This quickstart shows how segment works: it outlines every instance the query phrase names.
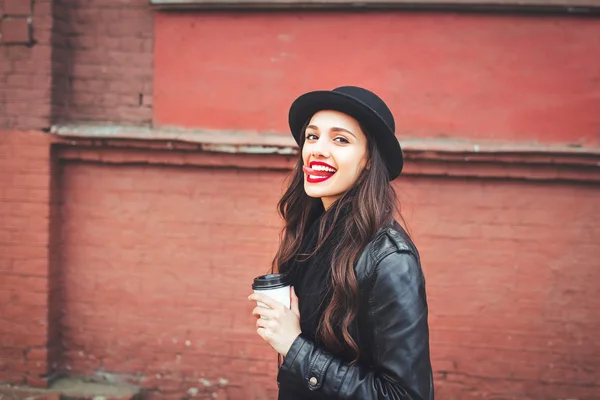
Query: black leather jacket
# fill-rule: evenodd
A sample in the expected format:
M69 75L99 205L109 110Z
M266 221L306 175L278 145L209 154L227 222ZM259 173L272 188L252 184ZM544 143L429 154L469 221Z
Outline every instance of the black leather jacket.
M399 225L395 223L394 227L382 229L361 255L356 266L356 273L363 299L360 308L359 314L354 326L361 355L359 362L352 365L321 348L301 335L293 343L279 370L277 380L287 394L279 398L284 400L303 399L343 399L362 400L379 399L434 400L433 382L429 348L428 313L424 279L417 250L408 236Z

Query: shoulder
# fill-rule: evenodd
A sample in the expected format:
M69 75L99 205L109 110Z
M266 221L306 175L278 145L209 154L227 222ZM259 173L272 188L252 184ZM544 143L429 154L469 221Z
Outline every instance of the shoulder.
M373 239L366 247L358 261L356 267L356 272L359 282L371 281L374 278L382 274L399 274L413 276L416 278L422 278L422 273L419 254L415 245L408 234L396 221L391 225L383 228L377 233Z
M378 256L378 258L383 258L390 254L399 252L404 253L410 253L418 258L418 250L408 234L398 222L394 221L393 225L382 228L376 235L375 238L371 241L367 247L372 252Z

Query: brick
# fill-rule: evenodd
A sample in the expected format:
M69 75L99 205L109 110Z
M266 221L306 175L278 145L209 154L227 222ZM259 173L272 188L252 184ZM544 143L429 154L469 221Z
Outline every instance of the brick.
M22 116L17 118L14 126L24 127L32 129L46 130L50 128L49 112L50 108L48 104L42 109L38 110L41 116L28 116L26 117Z
M44 329L34 328L32 327L31 331L32 332L20 335L11 334L10 339L5 336L7 335L0 335L0 341L11 342L13 339L13 344L27 347L28 346L45 346L47 343L47 338Z
M31 88L32 86L39 87L48 87L52 80L51 74L12 74L7 76L6 80L6 84L13 88Z
M12 269L13 273L17 274L37 276L42 277L46 277L48 274L48 259L44 258L39 259L24 259L14 260L12 264Z
M24 351L22 349L15 347L0 347L0 358L1 358L6 361L7 360L22 360L24 356L23 355Z
M26 360L37 361L46 361L48 354L48 352L46 348L34 348L27 350L25 353L25 358Z
M27 92L24 93L23 90L19 90L19 88L15 88L9 87L5 92L8 102L5 106L6 112L25 112L25 103L33 97L37 97L41 99L46 103L48 94L50 93L49 88L29 88ZM36 104L36 106L41 107L42 103L40 101L40 104Z
M29 361L22 359L24 360L16 360L12 365L12 370L15 372L20 372L23 374L24 378L28 375L41 375L45 373L45 362L37 361ZM22 380L25 381L25 379Z
M3 383L8 383L14 385L21 385L26 382L25 378L20 371L13 370L13 363L9 362L4 362L0 358L0 371L2 371L2 377Z
M36 291L40 293L44 293L46 286L46 279L43 277L20 275L4 275L0 283L0 287L7 289L15 289L18 287L23 287L27 289L27 291Z
M28 291L25 287L19 292L13 293L11 302L20 306L24 306L45 307L48 305L48 296L47 292Z
M0 258L0 274L2 274L10 272L13 270L13 260L8 258Z
M27 16L31 14L31 1L27 0L4 0L4 14L11 16Z
M39 1L35 0L34 12L36 17L45 17L49 15L52 15L52 8L53 2L51 1ZM12 1L16 1L18 0L14 0Z
M49 195L47 188L29 188L7 187L0 195L0 200L9 201L16 201L39 202L47 202Z
M48 218L49 210L48 200L49 194L42 198L26 198L19 201L15 201L11 204L10 211L10 215L18 217L21 217L36 221L39 223ZM41 192L39 185L33 192ZM44 178L38 180L42 181L44 180L49 181L48 177ZM18 185L13 183L14 187ZM37 180L33 179L30 182ZM34 188L34 185L29 186ZM46 186L48 186L46 182Z
M27 18L9 18L3 20L1 26L2 30L0 39L0 43L9 44L26 44L30 42L30 30L29 23Z
M0 290L0 304L7 304L11 301L13 293L13 290L5 288L1 289ZM0 272L0 273L4 273L5 272Z

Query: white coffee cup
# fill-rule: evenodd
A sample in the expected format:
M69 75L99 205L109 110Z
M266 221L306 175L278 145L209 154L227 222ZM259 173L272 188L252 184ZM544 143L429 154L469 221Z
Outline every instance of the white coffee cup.
M291 289L288 277L284 274L270 274L264 275L255 278L253 283L252 288L255 293L262 293L285 305L289 310L290 306L290 301ZM258 305L263 307L270 308L261 302L257 302Z

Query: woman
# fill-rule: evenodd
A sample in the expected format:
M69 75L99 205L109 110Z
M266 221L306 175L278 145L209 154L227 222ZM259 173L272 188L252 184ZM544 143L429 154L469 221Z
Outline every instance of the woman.
M394 219L396 195L390 182L400 174L403 163L401 148L395 136L395 121L386 104L372 92L358 87L347 86L328 91L309 92L296 99L288 113L291 131L302 151L288 188L279 203L279 210L285 222L282 242L273 262L274 271L290 274L292 281L291 309L262 294L252 294L248 299L262 302L270 308L256 307L252 312L257 318L257 333L285 358L278 372L279 400L322 399L383 399L430 400L434 398L429 349L428 314L424 279L417 250L407 234Z

